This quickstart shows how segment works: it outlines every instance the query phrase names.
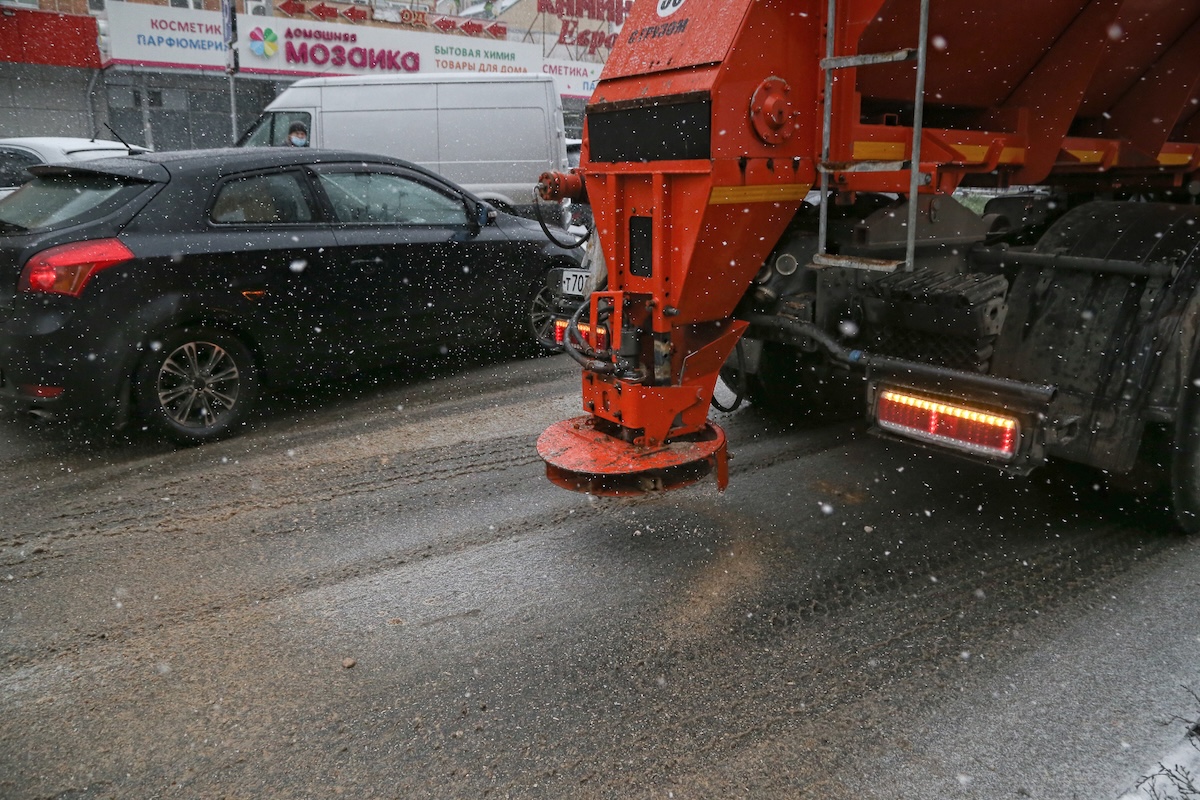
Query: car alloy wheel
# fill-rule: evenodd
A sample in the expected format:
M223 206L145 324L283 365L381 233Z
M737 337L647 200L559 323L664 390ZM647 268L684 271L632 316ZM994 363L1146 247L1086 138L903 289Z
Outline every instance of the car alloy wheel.
M556 343L554 334L553 297L553 291L549 285L543 283L533 296L530 305L530 323L533 336L544 352L553 353L561 352L563 348Z
M234 432L244 421L257 396L257 383L253 358L249 351L237 338L219 331L196 329L180 331L155 343L139 374L139 400L141 411L149 423L176 441L192 444L219 439Z

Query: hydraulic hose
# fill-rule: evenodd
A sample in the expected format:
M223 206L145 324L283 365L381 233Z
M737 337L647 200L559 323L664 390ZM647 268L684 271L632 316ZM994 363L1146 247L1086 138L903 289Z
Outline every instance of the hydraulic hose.
M590 308L590 297L578 307L569 319L565 335L566 351L568 355L585 369L594 372L608 374L615 373L616 365L611 362L598 360L595 353L583 338L577 328L579 319L585 309ZM583 351L574 346L572 342L573 335Z
M535 213L540 226L547 238L555 245L565 249L574 249L583 245L591 236L594 230L594 224L587 226L584 234L576 241L572 243L566 243L559 240L550 230L541 212L541 200L545 194L543 184L539 183L533 189Z
M1057 393L1057 388L1051 385L1033 384L984 374L972 373L934 365L872 354L861 350L845 348L832 336L813 323L790 320L777 316L755 313L744 318L753 326L784 331L789 335L807 338L815 342L827 351L834 360L850 365L877 369L888 373L912 375L934 380L952 381L1000 396L1044 403L1052 399Z

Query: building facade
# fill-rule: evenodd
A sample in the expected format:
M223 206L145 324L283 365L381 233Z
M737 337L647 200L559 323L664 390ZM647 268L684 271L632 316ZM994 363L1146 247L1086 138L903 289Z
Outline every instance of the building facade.
M0 0L0 136L74 136L114 138L163 150L228 146L288 84L304 76L382 72L543 72L554 76L563 98L569 136L580 136L582 112L626 11L624 0L431 0L427 3L366 0L344 3L321 0L165 0L161 3L109 0Z

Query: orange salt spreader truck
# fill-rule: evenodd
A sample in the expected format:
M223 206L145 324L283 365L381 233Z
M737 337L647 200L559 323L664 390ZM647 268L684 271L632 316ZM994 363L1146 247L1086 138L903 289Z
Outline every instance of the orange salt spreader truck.
M1151 460L1171 482L1177 518L1186 529L1200 528L1200 205L1200 0L635 0L587 107L580 167L540 176L537 190L545 201L572 198L590 203L608 281L584 297L566 321L568 351L583 366L583 415L548 427L537 442L551 481L569 488L607 495L672 488L714 472L722 490L728 478L725 435L706 418L719 375L738 397L771 410L815 413L850 389L877 434L1025 474L1053 456L1124 474Z

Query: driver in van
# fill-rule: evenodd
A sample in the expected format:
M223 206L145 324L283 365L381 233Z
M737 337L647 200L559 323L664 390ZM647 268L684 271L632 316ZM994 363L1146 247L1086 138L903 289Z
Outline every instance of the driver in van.
M306 147L308 144L308 132L304 123L298 121L292 123L289 129L286 144L290 146L301 147Z

